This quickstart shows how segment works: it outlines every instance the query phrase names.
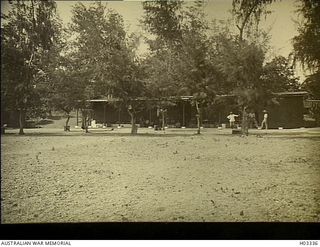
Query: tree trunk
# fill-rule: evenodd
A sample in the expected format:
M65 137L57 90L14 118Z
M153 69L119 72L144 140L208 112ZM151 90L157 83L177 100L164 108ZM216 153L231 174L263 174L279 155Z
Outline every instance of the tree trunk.
M70 114L68 112L67 117L67 118L65 126L65 131L70 131L70 127L68 126L70 118Z
M131 118L131 134L133 135L137 134L137 132L136 119L133 113L130 114Z
M86 110L82 110L82 129L83 129L85 130L85 134L86 133L90 132L88 130L88 125L87 114Z
M137 134L136 118L135 114L132 108L129 108L128 111L129 115L130 113L131 121L131 134L133 135Z
M86 114L85 121L85 133L89 133L88 129L89 123L89 118Z
M242 112L242 118L241 131L242 135L246 135L250 134L248 132L249 123L248 122L248 113L246 111L246 107L243 107Z
M200 126L200 109L199 104L196 100L196 108L197 112L196 116L197 120L197 134L200 134L201 133L200 129L201 131Z
M198 113L197 115L197 134L201 134L200 129L200 117Z
M24 111L20 109L19 112L19 126L20 130L19 131L19 135L24 135L24 128L23 130L24 126L24 122L25 118L24 120L25 114L24 116Z
M241 43L243 41L243 37L244 25L243 28L240 29L240 32L239 39Z
M164 110L160 113L162 113L162 130L165 130L165 119L164 114L165 114Z

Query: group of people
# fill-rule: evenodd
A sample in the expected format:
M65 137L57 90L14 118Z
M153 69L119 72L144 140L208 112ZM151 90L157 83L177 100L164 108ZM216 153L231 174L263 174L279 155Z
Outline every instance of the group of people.
M256 127L254 128L259 128L258 123L256 119L255 113L252 111L250 112L246 107L244 114L243 119L247 120L243 123L242 124L246 125L245 128L251 128ZM260 126L260 129L263 129L264 126L266 130L267 128L268 130L268 112L265 110L263 110L263 119ZM240 116L238 115L237 115L232 112L231 111L227 118L229 120L230 128L234 128L235 126L235 118Z

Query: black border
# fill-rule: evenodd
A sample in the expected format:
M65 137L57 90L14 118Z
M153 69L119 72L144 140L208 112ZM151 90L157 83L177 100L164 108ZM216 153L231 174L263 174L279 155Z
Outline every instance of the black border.
M4 224L0 225L0 239L11 240L320 240L320 223L120 223L116 223L70 223L36 224Z

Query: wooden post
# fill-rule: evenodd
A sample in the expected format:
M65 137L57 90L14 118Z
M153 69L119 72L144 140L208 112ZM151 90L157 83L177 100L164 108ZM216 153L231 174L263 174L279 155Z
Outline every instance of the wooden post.
M165 119L165 115L164 117L165 112L162 108L162 130L165 130L165 121L164 123Z
M77 106L76 112L76 116L77 122L76 120L76 125L79 126L79 116L78 115L79 109Z
M151 119L152 111L153 110L149 109L149 126L151 126Z
M106 101L103 106L104 116L104 118L103 125L106 126Z
M183 100L183 120L182 127L185 127L185 103Z
M197 134L200 134L200 109L198 101L195 102L196 106L197 114L196 112L197 124Z

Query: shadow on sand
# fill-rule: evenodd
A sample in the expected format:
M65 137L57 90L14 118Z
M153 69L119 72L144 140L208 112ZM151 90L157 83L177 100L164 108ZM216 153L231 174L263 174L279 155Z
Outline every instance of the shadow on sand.
M41 132L25 133L24 135L20 135L17 133L6 133L2 135L6 136L27 137L32 137L30 136L39 137L48 137L52 136L69 137L81 136L94 137L100 136L115 137L184 137L197 136L201 136L191 132L187 133L138 133L133 135L130 133L122 133L109 131L107 132L91 132L87 133L81 132L75 132L69 131L71 132Z
M40 136L47 137L54 136L69 137L80 136L95 137L99 136L122 137L186 137L197 136L201 137L208 136L225 136L238 138L240 137L247 138L243 136L238 134L232 134L228 132L208 132L204 131L199 136L196 132L196 129L190 129L181 131L173 130L165 131L144 132L144 130L133 135L131 134L129 129L124 132L123 130L119 131L110 129L98 130L89 130L88 134L83 131L79 130L71 130L70 132L66 132L60 129L53 130L49 131L45 129L38 129L26 129L25 134L21 135L18 134L19 130L15 129L12 132L13 128L9 131L5 131L5 136ZM319 130L314 132L255 132L249 133L249 137L264 138L274 138L293 139L297 138L314 139L320 139L320 134Z
M49 119L44 119L40 120L38 123L37 121L37 125L46 125L54 123L54 121Z
M58 120L62 119L62 116L48 116L47 119L54 120Z

